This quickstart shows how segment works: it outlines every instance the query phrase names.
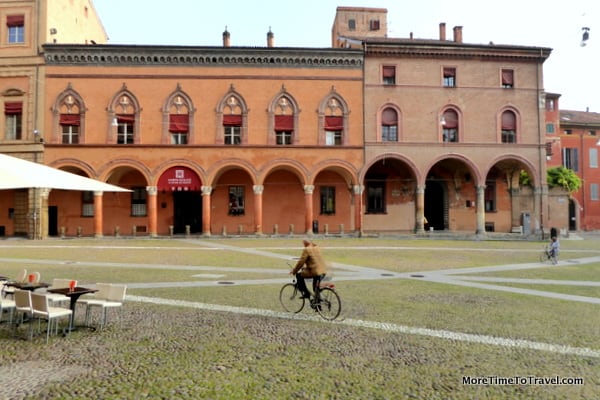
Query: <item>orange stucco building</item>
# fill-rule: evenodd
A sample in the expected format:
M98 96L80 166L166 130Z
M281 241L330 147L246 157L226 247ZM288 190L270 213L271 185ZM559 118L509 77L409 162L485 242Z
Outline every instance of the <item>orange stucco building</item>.
M129 193L49 191L13 191L0 197L0 206L25 209L20 217L0 217L7 235L25 233L32 237L31 222L18 225L36 215L34 237L62 235L71 236L202 234L206 235L255 234L361 234L365 232L414 232L420 235L431 230L483 234L487 231L535 233L549 225L544 124L543 64L551 49L508 45L465 44L461 27L455 27L450 39L443 23L437 39L387 38L387 9L338 6L332 29L332 48L279 48L274 46L274 32L267 32L264 47L232 47L230 32L224 32L222 46L203 47L110 45L90 1L81 0L64 15L67 23L44 1L19 1L17 11L0 7L0 16L13 12L24 15L24 28L39 32L22 40L31 70L17 79L0 80L5 105L11 96L21 98L25 137L4 151L133 190ZM518 178L526 170L533 187L522 187Z

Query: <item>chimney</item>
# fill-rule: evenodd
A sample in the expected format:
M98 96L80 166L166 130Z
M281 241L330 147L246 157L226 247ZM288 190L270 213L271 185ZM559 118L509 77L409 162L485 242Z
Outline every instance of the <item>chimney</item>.
M269 26L269 31L267 34L267 47L274 47L274 36L273 32L272 32L270 27Z
M453 28L454 36L454 41L457 43L461 43L463 42L462 33L462 26L456 26Z
M231 46L230 39L230 34L227 30L227 27L226 27L224 32L223 33L223 47L229 47Z
M443 22L439 24L439 40L441 41L445 41L446 39L446 24Z

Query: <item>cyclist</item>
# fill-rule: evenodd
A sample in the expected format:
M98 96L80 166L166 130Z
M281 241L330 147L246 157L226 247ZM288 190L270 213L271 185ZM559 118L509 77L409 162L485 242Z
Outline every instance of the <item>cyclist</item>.
M320 280L327 274L327 266L322 255L319 247L315 244L307 239L303 239L304 248L302 254L294 268L290 272L290 274L295 274L299 290L302 292L302 297L309 299L310 297L310 293L305 282L305 278L313 278L313 290L316 294Z

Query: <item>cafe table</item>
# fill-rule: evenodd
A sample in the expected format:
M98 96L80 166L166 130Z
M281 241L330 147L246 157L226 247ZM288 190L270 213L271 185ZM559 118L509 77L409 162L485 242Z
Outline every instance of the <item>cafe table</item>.
M75 308L77 301L82 295L87 294L94 293L98 291L97 289L86 288L77 286L72 289L70 288L55 288L47 289L47 292L61 294L69 297L70 301L70 308L72 312L69 323L68 331L72 331L76 329L76 327L74 324L75 312Z
M25 290L34 291L41 288L47 288L50 286L48 283L40 282L35 283L27 282L22 282L10 281L12 282L7 282L6 281L5 286L13 287L17 289Z

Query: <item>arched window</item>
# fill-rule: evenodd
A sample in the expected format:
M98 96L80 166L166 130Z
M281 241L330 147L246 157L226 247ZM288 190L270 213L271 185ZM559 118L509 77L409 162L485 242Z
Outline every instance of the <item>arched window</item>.
M320 145L333 146L337 146L346 145L348 141L348 117L349 111L346 102L336 92L334 87L330 93L321 103L319 107L319 136L318 140Z
M84 140L85 112L85 106L82 98L69 84L66 90L61 93L57 98L52 108L54 123L52 142L66 144L82 144L86 141Z
M442 128L442 138L443 142L459 142L459 120L458 113L452 109L448 109L444 111L441 122Z
M516 143L517 141L516 119L516 115L513 111L507 110L502 113L501 122L501 143Z
M381 137L382 141L387 142L389 141L396 142L398 141L398 113L393 108L389 107L383 110L381 116Z
M192 142L193 124L193 117L194 111L191 98L181 90L179 83L176 89L167 99L163 108L163 128L162 143L176 145L185 145Z
M227 95L223 98L218 107L218 116L221 120L221 124L218 129L216 142L217 144L232 145L241 145L247 143L247 117L248 109L243 99L234 89L232 85Z
M269 124L268 143L272 145L290 145L297 144L299 140L297 133L299 130L298 126L299 120L299 108L295 99L289 94L283 85L281 90L272 100L268 108Z
M137 100L134 95L130 92L124 84L120 92L116 94L111 103L109 109L109 115L110 121L108 142L125 145L130 144L135 144L140 142L139 127L140 108Z

